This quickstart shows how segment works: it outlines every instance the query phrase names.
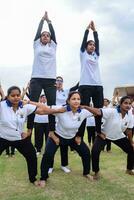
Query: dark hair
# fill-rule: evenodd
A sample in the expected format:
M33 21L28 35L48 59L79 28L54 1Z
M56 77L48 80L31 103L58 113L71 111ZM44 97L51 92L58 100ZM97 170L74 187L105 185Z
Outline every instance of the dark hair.
M39 96L41 97L39 98L46 97L45 94L43 94Z
M59 77L63 82L63 77L59 76L57 76L56 79L56 81Z
M77 91L73 91L69 92L67 100L66 101L68 105L68 102L70 99L74 94L78 94L80 97L81 99L81 94Z
M110 100L106 98L103 99L103 100L108 102L109 104L110 102Z
M50 32L46 31L43 31L40 36L41 38L44 33L48 33L50 37L51 40L51 36Z
M123 96L120 100L120 104L119 102L120 106L126 99L130 99L130 100L132 99L128 96Z
M86 49L88 45L88 44L92 43L90 42L96 43L92 40L91 40L87 41L87 42L85 46Z
M8 88L7 92L7 96L9 96L13 90L18 90L21 95L21 91L19 87L15 86L10 86L12 87Z

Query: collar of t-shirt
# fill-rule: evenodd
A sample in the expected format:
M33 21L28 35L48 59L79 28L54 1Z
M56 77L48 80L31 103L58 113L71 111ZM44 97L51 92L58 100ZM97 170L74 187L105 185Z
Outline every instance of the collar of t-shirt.
M6 102L6 103L8 107L12 107L12 105L11 101L7 99ZM23 108L23 102L21 101L19 101L18 106L18 108Z
M72 110L70 106L71 105L66 105L66 110L67 112L72 111ZM81 108L78 108L77 111L79 114L81 112Z

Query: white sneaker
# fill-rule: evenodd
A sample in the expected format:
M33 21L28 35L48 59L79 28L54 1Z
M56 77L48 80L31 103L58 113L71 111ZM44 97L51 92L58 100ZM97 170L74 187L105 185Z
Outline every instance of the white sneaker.
M53 168L49 168L48 173L49 174L51 174L53 172Z
M41 153L42 152L36 152L36 154L38 157Z
M70 173L72 171L70 169L64 166L61 166L61 169L66 173Z

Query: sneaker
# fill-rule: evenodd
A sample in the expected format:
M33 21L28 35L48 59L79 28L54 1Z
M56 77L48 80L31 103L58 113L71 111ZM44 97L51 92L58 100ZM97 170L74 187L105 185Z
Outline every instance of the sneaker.
M61 169L66 173L70 173L72 171L70 169L64 166L61 166Z
M134 175L134 172L131 170L127 169L126 172L127 173L125 174Z
M53 168L49 168L48 173L49 174L51 174L53 172Z
M36 152L36 154L38 157L41 153L42 152Z

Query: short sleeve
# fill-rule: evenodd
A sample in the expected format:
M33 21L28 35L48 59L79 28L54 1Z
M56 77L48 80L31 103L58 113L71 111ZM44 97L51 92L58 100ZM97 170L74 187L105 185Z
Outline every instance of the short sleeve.
M116 109L108 108L103 108L101 109L102 113L102 117L105 119L107 119L112 116L110 115L114 115L113 114L115 110Z
M128 128L132 129L133 127L133 122L134 124L133 120L133 116L132 113L129 112L128 115L129 119Z
M84 117L84 119L88 117L92 117L94 115L92 113L85 109L82 109L83 119Z
M37 107L34 105L28 104L23 107L25 107L25 111L27 116L31 114L35 111Z

